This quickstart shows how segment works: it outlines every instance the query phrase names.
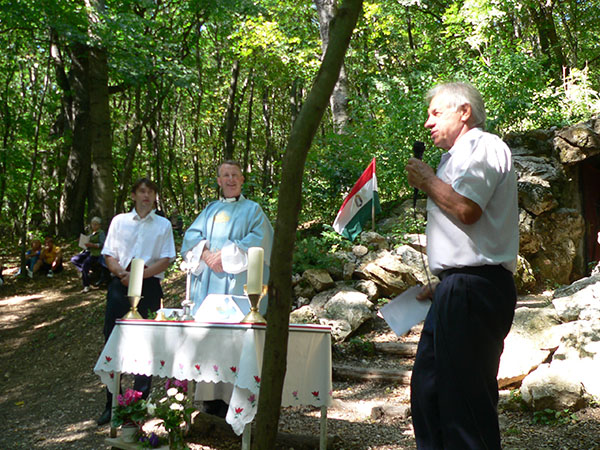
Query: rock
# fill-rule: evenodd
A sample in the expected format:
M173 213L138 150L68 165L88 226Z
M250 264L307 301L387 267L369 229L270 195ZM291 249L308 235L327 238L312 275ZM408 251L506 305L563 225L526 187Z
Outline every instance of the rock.
M367 247L363 245L355 245L354 247L353 245L352 251L355 256L360 257L365 256L368 252L369 251Z
M552 301L558 315L562 321L567 322L578 320L597 321L600 317L600 282L598 279L597 282L585 285L581 284L584 287L568 296L555 297Z
M343 279L345 280L349 280L351 279L353 274L356 269L356 264L352 262L348 262L344 264L343 269Z
M356 283L355 288L360 292L364 293L367 297L370 302L375 303L379 297L378 289L376 283L370 280L361 280Z
M411 416L411 409L409 405L394 406L386 405L380 405L372 408L371 413L371 420L379 420L385 417L392 418L398 418L404 420Z
M370 279L376 283L383 295L391 297L396 295L417 284L417 279L414 274L415 269L402 262L400 258L394 255L387 250L383 250L374 255L373 259L366 259L357 269L355 275L361 278Z
M373 231L366 231L360 234L360 241L367 246L371 246L379 250L386 249L390 248L386 238L378 233Z
M403 240L406 244L414 249L418 252L422 252L422 253L426 254L427 242L427 238L425 234L408 233L403 235Z
M504 343L504 350L501 357L498 375L498 383L501 388L518 383L545 361L560 344L560 339L552 330L553 326L560 324L560 320L552 307L540 308L533 308L521 307L516 309L512 327Z
M303 279L307 281L314 289L317 293L331 288L336 285L335 284L329 273L326 269L307 269L303 274Z
M534 216L529 213L524 209L520 209L519 216L519 253L525 255L532 255L539 251L542 246L542 235L534 230Z
M413 247L408 245L403 245L394 250L394 254L400 258L400 261L408 266L412 267L413 274L420 284L427 284L430 280L432 283L438 281L438 280L429 270L427 255L417 250Z
M560 411L567 409L571 411L576 411L587 405L584 398L585 390L581 383L575 379L566 367L552 367L548 364L544 364L524 379L521 388L521 394L524 402L537 411L539 411L547 408Z
M357 291L346 290L337 292L324 306L326 318L337 320L343 320L349 323L352 331L356 330L361 325L366 321L371 320L375 317L374 306L368 299L366 295Z
M518 254L517 262L517 266L515 276L515 281L518 293L525 293L531 291L535 287L536 283L535 275L529 263L525 258Z
M293 287L294 297L298 298L299 297L303 297L311 299L315 296L316 292L310 283L307 280L303 279Z
M290 323L297 324L319 324L320 322L315 310L309 305L305 305L291 312L290 317Z
M563 284L570 284L574 261L577 254L577 246L585 230L585 223L581 214L574 209L561 209L538 216L534 221L534 227L543 237L543 248L527 260L538 274L538 278L545 281L550 280Z
M329 326L331 329L331 335L334 342L341 342L345 340L352 332L352 330L349 323L343 320L335 320L324 318L319 319L319 324L325 326Z
M554 146L558 149L560 161L564 164L572 164L583 160L600 153L600 120L596 118L584 123L580 123L561 130L557 133L554 139Z

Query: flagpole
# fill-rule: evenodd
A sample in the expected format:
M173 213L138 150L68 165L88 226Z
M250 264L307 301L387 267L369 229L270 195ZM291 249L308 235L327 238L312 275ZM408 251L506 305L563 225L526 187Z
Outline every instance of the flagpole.
M375 231L375 196L373 192L372 201L371 199L372 207L372 231ZM375 162L375 158L373 158L374 165L373 170L373 176L377 176L375 175L376 169Z

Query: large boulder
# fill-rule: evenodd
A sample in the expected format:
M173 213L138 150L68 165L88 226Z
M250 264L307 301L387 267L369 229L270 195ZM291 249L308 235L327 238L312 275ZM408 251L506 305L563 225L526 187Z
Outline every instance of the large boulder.
M369 279L375 282L383 295L390 297L397 295L412 286L416 285L418 281L414 274L415 270L414 268L402 262L400 258L387 250L382 250L365 258L357 268L355 274L358 278Z
M567 128L563 129L556 133L554 140L554 146L558 149L560 161L564 164L573 164L595 155L600 154L600 119L596 118L583 123L580 123Z
M586 405L585 394L585 390L583 386L566 366L558 366L552 367L548 364L544 364L524 380L521 389L521 395L524 401L528 404L535 410L553 409L559 411L567 409L573 411L577 411Z

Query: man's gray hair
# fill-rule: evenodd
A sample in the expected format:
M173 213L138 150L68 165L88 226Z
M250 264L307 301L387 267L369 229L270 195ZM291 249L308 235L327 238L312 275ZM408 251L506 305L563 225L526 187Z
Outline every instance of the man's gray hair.
M101 224L102 222L101 218L97 216L94 216L90 221L90 223L96 223Z
M450 107L456 110L462 105L469 104L472 110L473 127L485 128L486 114L484 102L480 93L475 87L468 83L462 82L451 82L438 85L429 90L426 96L426 101L428 105L433 98L438 95L443 94L447 100Z

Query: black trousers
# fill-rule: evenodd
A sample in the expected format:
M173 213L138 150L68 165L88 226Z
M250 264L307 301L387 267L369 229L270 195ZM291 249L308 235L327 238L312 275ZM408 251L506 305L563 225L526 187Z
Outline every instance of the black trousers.
M127 295L128 287L124 286L118 278L113 277L108 286L106 311L105 315L104 330L105 342L107 341L115 325L116 320L122 318L131 308ZM142 297L138 305L138 311L142 317L147 318L149 313L157 311L160 307L160 301L163 296L163 292L158 278L152 277L143 280L142 289ZM150 393L152 377L143 375L135 375L133 389L142 392L143 398L147 398ZM106 389L107 399L106 407L109 408L112 403L112 394Z
M417 351L411 382L411 407L416 440L418 449L492 449L496 450L501 448L497 411L498 396L497 377L500 357L504 346L504 339L511 328L516 302L516 290L512 273L499 266L484 266L451 269L440 274L441 283L436 288L432 305L426 318Z

